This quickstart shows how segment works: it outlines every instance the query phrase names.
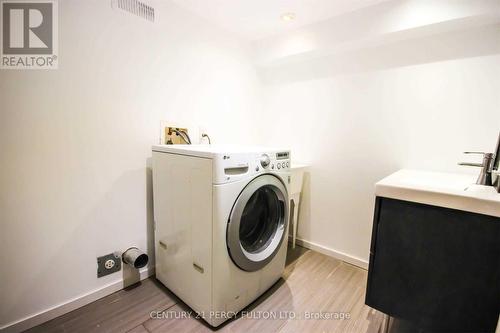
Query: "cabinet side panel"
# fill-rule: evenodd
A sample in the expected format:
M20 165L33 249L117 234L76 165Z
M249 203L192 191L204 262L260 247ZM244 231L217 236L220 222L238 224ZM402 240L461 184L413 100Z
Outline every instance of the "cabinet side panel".
M412 321L422 328L479 332L493 332L496 326L500 309L500 219L495 217L392 199L382 198L381 202L376 237L376 246L370 265L369 287L366 299L367 304L392 316Z
M156 276L162 283L196 311L209 311L211 304L211 267L212 245L211 241L212 227L212 161L208 159L157 152L153 152L153 185L155 229Z
M374 213L372 229L371 242L370 247L369 262L366 292L365 297L365 302L368 306L371 303L369 299L372 294L370 291L372 280L371 278L373 274L374 262L374 258L376 246L377 236L378 225L382 200L380 197L376 197L374 208Z

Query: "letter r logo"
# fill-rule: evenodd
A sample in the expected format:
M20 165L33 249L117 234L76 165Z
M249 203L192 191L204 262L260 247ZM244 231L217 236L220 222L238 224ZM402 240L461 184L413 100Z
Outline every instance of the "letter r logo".
M2 38L3 54L52 54L53 50L53 4L50 2L2 2Z

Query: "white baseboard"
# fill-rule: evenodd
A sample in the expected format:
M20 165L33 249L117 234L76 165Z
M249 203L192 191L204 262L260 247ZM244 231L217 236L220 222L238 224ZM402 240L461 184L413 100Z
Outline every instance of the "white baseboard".
M14 322L12 322L0 327L0 331L4 333L14 333L21 332L48 321L95 301L101 298L109 295L124 288L124 283L123 278L117 281L76 297L60 304L47 309ZM149 268L147 267L140 270L140 280L143 280L154 274L154 268Z
M367 270L368 268L368 261L333 249L327 247L313 242L297 238L295 243L298 245L338 259L361 268Z
M122 289L124 286L123 278L100 288L78 296L65 302L14 322L9 323L4 326L0 327L0 331L7 333L14 333L21 332L60 316L79 308ZM297 238L295 243L298 245L341 260L364 269L368 269L368 263L367 261L324 246L313 242ZM154 268L145 268L140 271L140 280L145 279L154 274Z

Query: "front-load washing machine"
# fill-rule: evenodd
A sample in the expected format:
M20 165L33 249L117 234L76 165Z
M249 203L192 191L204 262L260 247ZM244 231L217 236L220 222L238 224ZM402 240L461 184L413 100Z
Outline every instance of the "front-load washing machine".
M290 151L286 150L232 146L202 145L155 145L152 153L156 268L156 278L179 297L212 326L218 326L245 307L271 287L281 276L284 271L287 247L288 205L288 188L290 181Z

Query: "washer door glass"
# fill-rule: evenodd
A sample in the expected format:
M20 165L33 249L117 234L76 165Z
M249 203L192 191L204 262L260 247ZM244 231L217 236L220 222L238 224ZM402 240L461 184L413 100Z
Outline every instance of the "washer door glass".
M241 244L244 250L253 253L261 251L267 247L278 229L281 221L281 214L282 210L281 203L272 187L265 185L256 190L251 196L244 209L241 217L239 229L239 236Z
M237 266L246 271L255 271L263 267L270 262L277 252L285 236L287 222L288 200L285 187L277 177L270 175L263 175L254 179L246 186L237 199L233 207L227 229L227 237L229 253L233 261Z

